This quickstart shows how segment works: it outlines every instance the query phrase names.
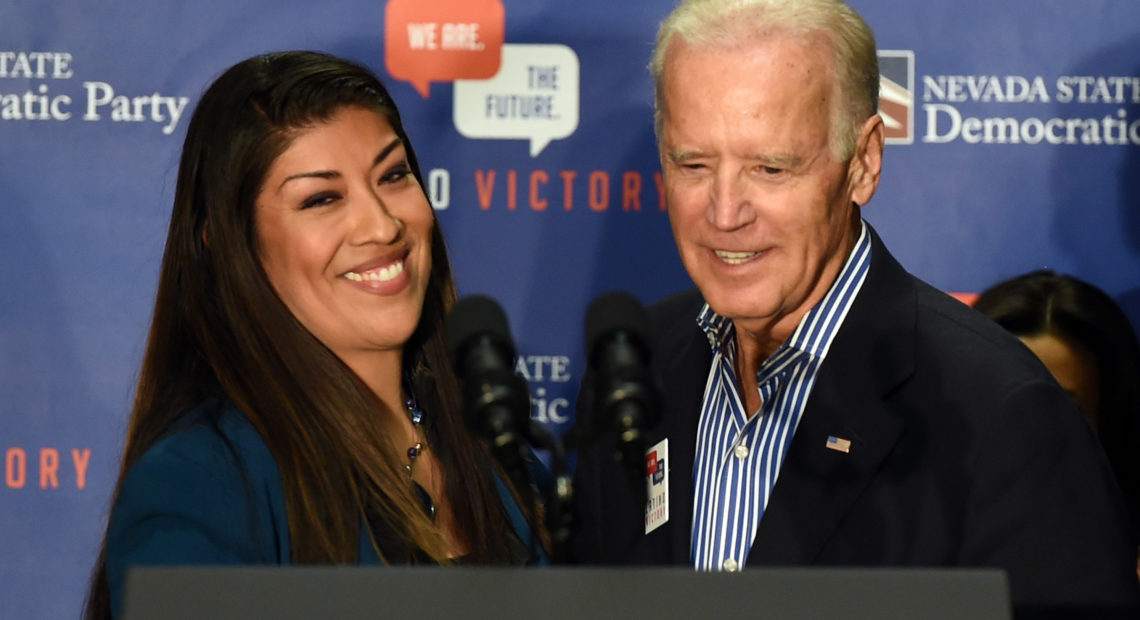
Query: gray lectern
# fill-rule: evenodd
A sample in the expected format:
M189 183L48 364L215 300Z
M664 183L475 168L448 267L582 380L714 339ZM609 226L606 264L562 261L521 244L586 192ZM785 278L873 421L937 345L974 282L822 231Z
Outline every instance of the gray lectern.
M124 607L126 620L236 619L366 619L389 618L442 619L447 618L553 620L589 618L656 620L700 618L842 619L1007 620L1011 611L1006 575L1000 570L904 569L761 569L732 573L701 573L679 568L561 568L507 569L501 568L265 567L133 568L127 582Z

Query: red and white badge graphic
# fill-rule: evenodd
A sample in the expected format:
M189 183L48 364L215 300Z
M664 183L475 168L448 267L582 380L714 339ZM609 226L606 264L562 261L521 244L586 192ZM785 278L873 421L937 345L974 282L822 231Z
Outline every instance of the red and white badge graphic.
M646 454L646 476L647 498L645 510L645 533L648 534L667 522L669 518L668 491L668 439L664 439L649 449Z

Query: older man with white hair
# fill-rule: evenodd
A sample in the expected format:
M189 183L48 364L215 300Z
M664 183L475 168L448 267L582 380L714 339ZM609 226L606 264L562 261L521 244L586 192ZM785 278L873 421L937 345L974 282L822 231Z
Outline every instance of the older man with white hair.
M680 256L697 289L651 306L654 373L663 390L662 422L649 432L649 508L638 506L606 444L582 451L578 465L575 556L584 562L691 565L698 569L732 571L759 565L956 566L1000 567L1008 571L1014 603L1023 608L1127 609L1140 599L1134 564L1136 546L1105 458L1075 406L1031 353L992 322L905 272L860 213L879 185L884 149L884 123L876 112L879 82L874 37L864 20L840 0L688 0L662 22L651 66L657 92L656 123L670 221Z

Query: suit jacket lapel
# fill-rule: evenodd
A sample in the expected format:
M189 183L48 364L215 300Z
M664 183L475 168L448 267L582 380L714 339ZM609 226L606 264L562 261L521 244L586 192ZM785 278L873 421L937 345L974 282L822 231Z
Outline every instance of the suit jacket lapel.
M872 262L866 279L821 368L757 532L748 561L749 565L801 565L813 562L854 501L869 482L902 433L904 424L884 405L884 395L913 373L915 306L913 281L891 256L872 229ZM828 436L851 440L849 453L827 448Z
M711 360L711 352L707 341L703 339L693 342L694 348L703 347L703 351L698 350L688 351L681 359L688 360L680 376L685 378L678 392L678 400L668 406L673 427L668 434L670 455L675 466L670 471L670 520L672 524L670 559L674 564L688 564L690 560L690 549L693 503L693 468L696 437L704 391Z
M656 538L654 555L671 564L689 564L692 522L693 488L692 478L696 435L705 387L712 357L711 349L705 336L696 323L696 317L703 302L699 295L693 295L697 303L679 319L679 324L659 332L664 336L657 344L653 363L663 388L662 393L671 394L671 400L662 403L663 418L659 440L666 437L669 441L669 457L672 463L669 467L669 521L666 532Z

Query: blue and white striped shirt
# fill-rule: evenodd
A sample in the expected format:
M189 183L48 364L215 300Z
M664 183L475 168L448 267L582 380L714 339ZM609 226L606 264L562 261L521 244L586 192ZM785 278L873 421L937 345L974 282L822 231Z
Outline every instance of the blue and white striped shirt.
M790 339L762 363L756 375L762 404L757 416L747 416L735 376L736 341L733 321L714 312L706 303L696 320L708 337L714 355L705 390L696 443L694 470L694 498L691 556L695 569L736 571L745 565L757 528L824 358L865 278L870 261L871 243L864 221L858 241L837 278L822 300L803 317Z

